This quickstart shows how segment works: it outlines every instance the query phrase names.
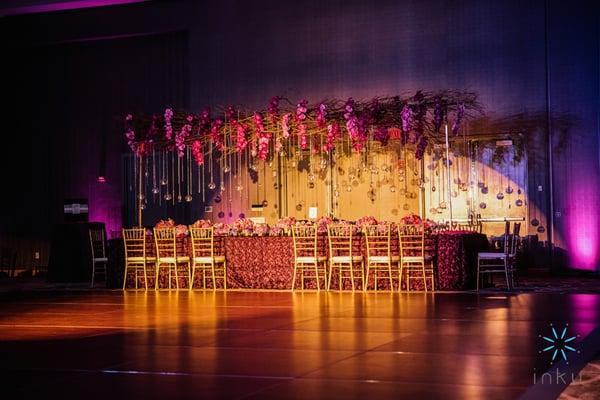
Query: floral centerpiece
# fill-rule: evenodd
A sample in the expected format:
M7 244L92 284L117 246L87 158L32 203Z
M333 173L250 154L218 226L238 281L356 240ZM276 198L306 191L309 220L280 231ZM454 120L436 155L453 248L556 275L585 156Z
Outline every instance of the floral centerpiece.
M411 213L401 218L401 224L412 225L418 225L423 224L424 229L429 231L434 229L439 225L435 221L428 219L423 220L420 216L413 213Z
M254 234L256 234L258 236L268 236L270 228L268 224L264 223L259 223L254 225Z
M183 237L188 235L189 233L187 225L179 224L175 226L176 237Z
M400 224L411 225L418 225L422 223L423 222L420 216L416 214L412 213L409 213L409 214L401 218L400 222L402 223Z
M328 216L321 216L317 221L317 232L320 233L327 233L327 226L333 222L332 218Z
M289 235L291 232L291 228L295 225L297 221L294 217L285 217L278 220L277 224L270 229L270 235L273 236Z
M252 236L254 233L254 223L252 220L245 218L239 218L231 225L230 234L234 236Z
M156 223L154 227L157 229L169 228L173 228L176 225L174 220L170 218L169 218L165 220L160 220Z
M361 227L357 224L351 221L345 220L341 220L337 223L340 225L348 226L351 229L352 233L358 233L361 231Z
M209 228L213 226L212 222L209 220L199 219L191 225L194 228Z
M375 217L371 216L362 216L364 217L360 217L356 222L356 225L360 228L370 225L377 225L378 223L377 219Z
M169 218L165 220L160 220L156 223L154 227L157 229L174 228L177 237L181 237L189 235L188 234L188 228L186 225L180 224L176 224L174 220L170 218Z
M214 235L219 236L225 236L229 234L230 230L230 226L226 224L221 222L218 222L213 225L214 231Z

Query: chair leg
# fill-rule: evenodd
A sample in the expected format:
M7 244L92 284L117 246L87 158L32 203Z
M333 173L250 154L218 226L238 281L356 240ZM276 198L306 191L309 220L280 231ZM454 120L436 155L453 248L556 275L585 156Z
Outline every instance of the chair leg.
M315 262L314 266L316 279L317 290L319 293L320 289L319 275L318 268L318 262Z
M434 265L432 260L430 264L431 268L431 291L434 292L435 290L435 278Z
M393 283L392 272L391 263L388 263L389 280L390 282L390 291L394 292L393 291Z
M509 278L508 263L506 257L504 260L504 268L507 285L507 290L512 290L511 284L509 280Z
M194 280L195 270L196 272L196 267L195 263L191 266L190 273L190 279L189 290L191 291L193 290Z
M297 272L297 264L295 261L294 266L292 282L292 286L291 290L294 291L295 289L295 283Z
M95 270L95 262L92 262L93 266L92 264L92 271L91 288L95 287L94 286L94 282Z
M216 290L216 285L215 270L215 266L214 264L215 263L211 264L211 268L212 280L213 291Z
M159 288L159 275L160 265L157 260L155 271L155 290L158 290Z
M172 267L169 263L168 268L168 289L171 290L172 288Z
M402 286L403 270L403 266L401 262L399 262L399 279L398 288L398 292L401 292L402 289L401 284Z
M123 290L125 290L127 281L127 274L128 266L126 263L125 268L125 269L123 281Z
M144 276L144 283L145 289L147 292L148 287L147 282L148 278L146 264L145 262L143 266Z
M481 261L480 257L478 257L477 264L477 279L476 290L479 291L480 281L480 267Z
M360 265L361 279L361 283L363 291L366 291L367 279L366 281L365 274L365 268L364 261L361 261Z
M332 273L333 275L334 264L332 264L330 263L329 273L328 277L326 277L327 282L326 285L327 291L331 290L330 289L331 281Z
M366 292L367 290L368 281L369 277L370 269L369 265L367 262L366 269L366 281L364 285L363 286L363 291ZM361 264L362 266L362 263Z
M227 272L226 261L224 261L223 264L223 282L224 290L228 289L227 288Z

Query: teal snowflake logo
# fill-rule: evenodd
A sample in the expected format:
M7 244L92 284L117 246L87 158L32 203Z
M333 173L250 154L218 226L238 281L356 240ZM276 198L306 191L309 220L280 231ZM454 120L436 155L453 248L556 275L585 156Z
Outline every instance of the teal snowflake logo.
M550 325L552 334L547 336L538 335L543 339L544 347L539 353L548 353L552 352L552 357L550 363L551 365L557 360L561 358L568 364L567 352L580 352L573 347L572 348L573 342L580 335L570 336L567 334L568 328L568 324L566 324L559 335L557 330L551 323Z

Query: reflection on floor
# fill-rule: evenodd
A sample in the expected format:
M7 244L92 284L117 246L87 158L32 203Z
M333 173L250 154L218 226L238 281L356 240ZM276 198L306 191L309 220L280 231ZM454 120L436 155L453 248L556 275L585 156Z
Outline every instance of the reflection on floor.
M549 334L552 325L560 328L568 325L569 334L578 335L575 347L600 325L600 296L592 294L478 294L473 293L439 294L236 292L174 292L26 291L5 293L0 296L0 342L2 389L11 398L31 398L35 396L71 398L158 398L288 399L433 398L481 399L516 398L534 384L535 377L549 368L551 355L541 351L545 345L539 335Z

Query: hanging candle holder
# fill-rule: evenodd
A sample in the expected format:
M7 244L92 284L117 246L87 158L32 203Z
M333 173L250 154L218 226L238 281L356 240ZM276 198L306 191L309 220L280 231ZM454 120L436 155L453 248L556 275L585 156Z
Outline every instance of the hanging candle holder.
M214 180L214 176L213 155L213 147L212 138L209 142L209 152L208 156L209 170L209 180L208 187L210 190L214 190L216 188L216 184Z
M153 147L152 154L152 192L155 196L157 194L161 191L160 190L157 184L156 163L156 152L154 148Z
M191 158L190 147L187 147L187 193L185 197L185 201L187 202L191 202L193 198L192 197L192 169Z

